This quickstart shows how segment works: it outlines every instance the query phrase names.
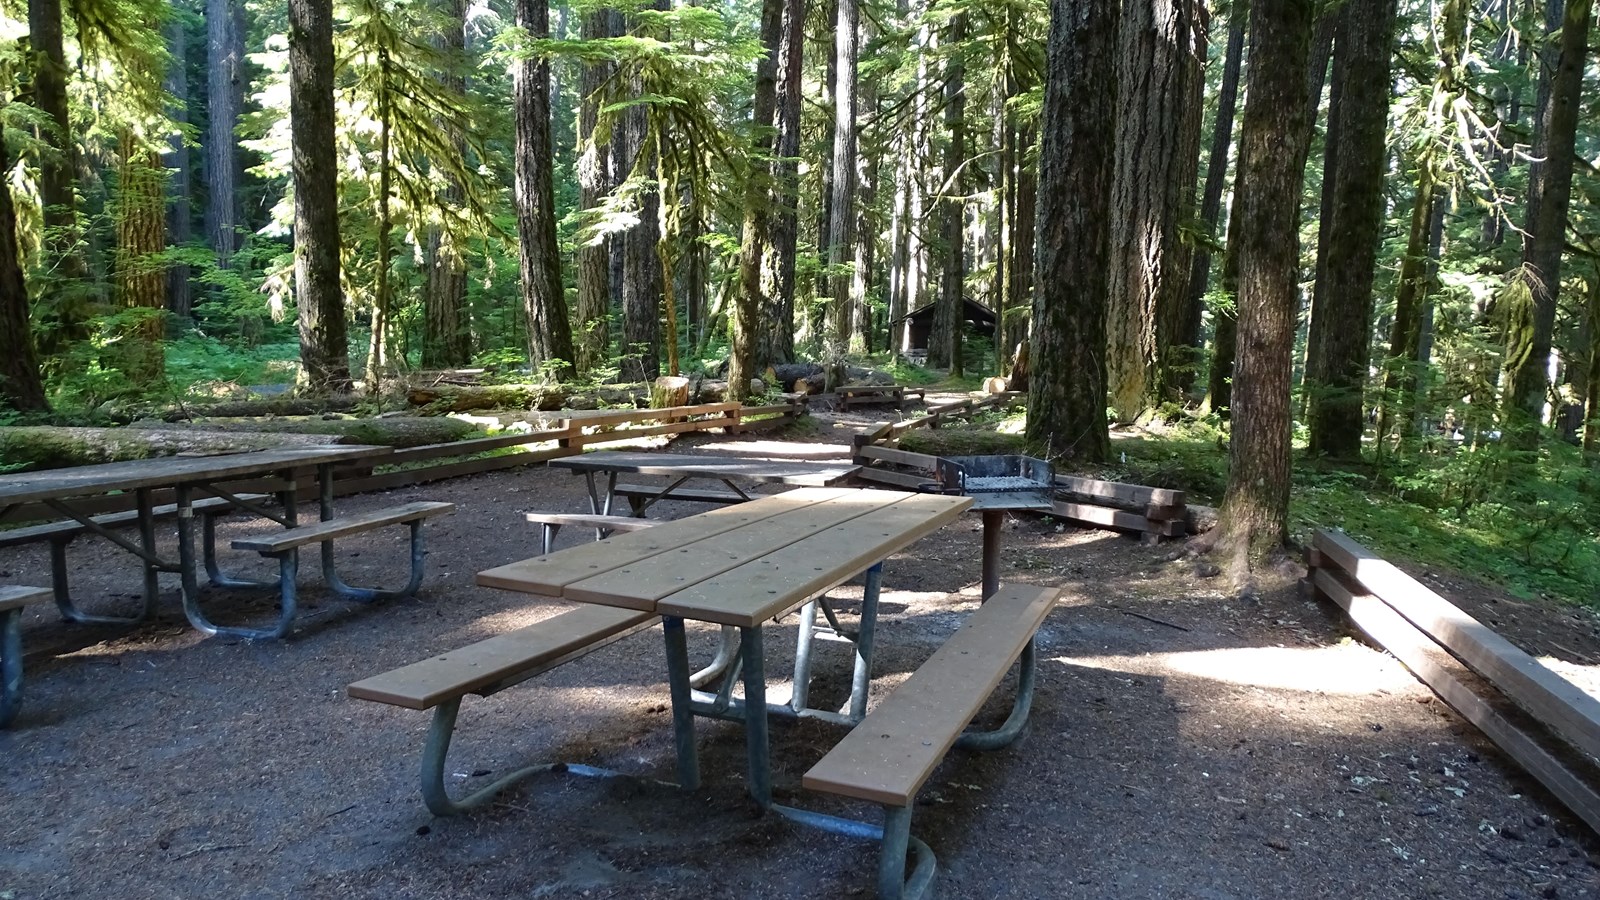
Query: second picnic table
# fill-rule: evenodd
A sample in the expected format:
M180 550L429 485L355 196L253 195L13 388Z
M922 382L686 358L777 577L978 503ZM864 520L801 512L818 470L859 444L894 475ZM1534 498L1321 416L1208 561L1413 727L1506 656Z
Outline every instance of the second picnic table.
M771 803L767 726L767 712L812 716L854 725L864 717L871 670L882 560L957 518L972 502L971 498L857 489L816 488L791 491L484 571L477 576L480 585L588 603L661 614L681 785L692 788L700 782L693 724L696 715L742 721L746 729L750 794L764 806ZM867 575L859 626L851 638L855 651L851 696L845 713L807 708L810 644L820 596L864 571ZM739 628L744 702L731 698L732 676L715 696L696 693L687 653L685 619ZM762 627L802 605L793 697L785 707L768 706Z
M649 452L600 451L551 461L550 466L569 469L586 477L592 513L610 516L615 496L629 496L634 516L642 516L651 505L666 499L696 500L710 502L736 502L753 499L737 482L775 483L803 487L826 487L843 483L860 469L854 465L826 465L805 461L713 455L668 454ZM720 481L730 489L731 494L683 491L682 486L691 479L710 479ZM617 485L618 473L664 476L673 479L665 485ZM601 475L606 477L603 491L598 480Z

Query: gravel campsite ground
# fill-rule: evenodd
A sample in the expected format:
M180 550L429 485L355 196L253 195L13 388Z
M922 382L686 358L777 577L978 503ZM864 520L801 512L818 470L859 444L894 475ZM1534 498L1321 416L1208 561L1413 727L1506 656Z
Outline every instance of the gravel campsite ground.
M428 524L427 582L416 598L368 607L326 597L317 576L302 576L303 615L291 639L260 644L202 636L183 623L171 582L160 620L133 629L63 625L46 603L25 615L27 685L21 718L0 737L0 899L70 897L629 898L827 898L871 895L877 847L757 815L743 797L743 733L731 723L699 724L705 790L672 789L673 749L659 631L643 632L493 697L465 702L450 770L461 787L541 759L586 763L645 777L601 780L542 774L504 794L489 810L435 820L418 798L416 770L428 715L346 699L347 683L553 615L561 604L474 586L475 572L537 553L537 535L519 516L524 509L587 511L581 478L537 466L341 499L340 510L358 511L418 498L454 501L456 513ZM1039 690L1026 737L998 753L952 752L923 791L912 829L938 853L943 898L1545 898L1600 896L1595 837L1390 657L1352 639L1336 608L1300 597L1287 566L1257 597L1236 599L1170 544L1153 547L1113 534L1020 515L1005 526L1002 579L1065 586L1040 635ZM969 515L891 559L885 569L875 697L886 694L949 636L978 601L979 521ZM1410 571L1527 650L1583 681L1600 657L1600 625L1589 613L1520 600L1444 572ZM842 732L809 720L773 726L774 787L781 801L859 817L877 817L876 808L806 794L799 779ZM72 547L73 584L86 607L133 608L140 579L133 558L86 538ZM849 433L868 418L828 416L795 443L692 438L673 447L844 456ZM340 541L349 579L384 577L405 564L401 528ZM274 599L260 591L206 591L218 619L270 619ZM49 559L43 546L0 554L0 584L48 584ZM848 693L848 657L837 645L821 644L815 699ZM769 672L785 672L796 626L791 614L769 640ZM994 723L1010 704L1009 678L979 720ZM715 631L691 626L692 649L708 659ZM667 502L657 514L681 518L705 507ZM261 560L232 553L229 561L267 571ZM847 614L860 587L839 589ZM568 528L560 547L589 538Z

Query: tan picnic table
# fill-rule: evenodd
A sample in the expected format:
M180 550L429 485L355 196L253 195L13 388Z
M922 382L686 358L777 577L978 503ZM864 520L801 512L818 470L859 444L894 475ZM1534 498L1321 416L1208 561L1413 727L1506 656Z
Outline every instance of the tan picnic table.
M657 613L662 617L680 784L691 789L700 783L693 725L696 716L742 721L746 729L750 792L763 807L771 803L767 726L768 713L813 717L853 725L865 717L883 560L958 517L973 502L970 498L842 488L801 488L484 571L477 576L481 585L587 603ZM855 646L851 697L844 711L813 709L808 703L812 638L819 631L849 640ZM700 673L691 673L686 647L686 619L737 628L744 695L742 701L731 696L736 677L728 676L715 694L696 690L696 683L732 670L731 652ZM801 608L793 693L787 705L767 703L762 628L795 608ZM826 601L825 592L863 573L867 574L859 624L853 633L841 627ZM827 625L816 626L819 607L826 613Z
M642 515L649 506L666 499L681 499L711 502L738 502L753 499L737 482L771 483L805 487L821 487L837 485L852 477L861 467L853 465L828 465L805 461L706 454L701 455L614 451L599 451L550 461L550 466L568 469L585 476L592 513L610 516L615 496L622 494L637 498L632 507L635 515ZM683 491L682 486L691 479L710 479L720 481L730 489L730 494L711 494L701 491ZM665 476L673 480L663 485L617 485L618 473ZM606 480L602 491L598 479L602 474Z
M138 557L144 567L143 609L133 622L153 615L159 600L159 572L176 572L181 577L183 609L192 626L210 635L235 631L212 624L199 609L197 561L194 543L194 497L197 492L221 498L236 507L291 528L296 524L295 482L300 473L314 469L318 475L321 519L332 519L333 469L336 463L387 455L393 448L361 445L333 445L276 449L210 456L163 457L15 474L0 475L0 518L23 504L40 503ZM91 517L90 501L108 494L132 492L136 499L138 538L132 541ZM171 488L175 499L178 536L178 560L163 558L156 546L154 491ZM274 511L226 486L258 477L277 477L282 486L277 492L281 508ZM105 620L78 612L66 595L63 562L56 561L56 599L64 617L77 621ZM226 578L214 570L209 526L206 538L206 562L213 581L231 585L255 585L268 583Z

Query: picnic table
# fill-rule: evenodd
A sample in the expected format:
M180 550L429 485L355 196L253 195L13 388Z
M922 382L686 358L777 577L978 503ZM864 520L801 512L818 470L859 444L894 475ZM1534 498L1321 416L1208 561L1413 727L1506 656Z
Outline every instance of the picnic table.
M653 504L668 499L718 503L736 503L753 499L737 482L773 483L805 487L825 487L839 484L857 473L859 465L823 465L806 461L712 455L667 454L648 452L601 451L550 461L550 466L568 469L585 476L592 513L610 516L615 496L628 497L634 516L641 516ZM618 473L665 476L672 480L662 485L617 484ZM728 488L728 492L684 489L683 485L692 479L718 480ZM603 491L598 478L602 474L605 478Z
M0 518L21 504L40 503L80 526L82 532L98 535L143 561L143 610L129 622L152 617L159 599L159 573L170 572L180 574L183 611L191 624L207 634L236 633L249 637L262 636L257 632L216 626L205 615L198 604L198 564L194 543L195 495L208 495L292 530L296 524L296 477L313 468L318 478L321 518L332 519L334 464L389 454L392 448L361 445L331 445L324 447L298 447L209 456L165 457L15 474L0 475ZM104 517L90 516L90 501L109 494L131 492L136 496L137 539L131 540L109 527ZM155 492L164 488L173 491L178 533L178 559L165 558L157 549ZM242 495L226 485L260 477L277 477L280 508L275 510L261 504L257 495ZM91 622L98 618L77 611L66 591L65 558L59 554L55 560L55 596L64 618ZM221 576L214 564L211 527L207 519L205 561L213 581L235 586L268 584Z
M860 489L805 488L481 572L479 585L661 615L680 784L691 789L700 783L693 722L696 716L742 721L746 730L750 793L763 807L771 804L767 712L854 724L865 716L872 662L882 560L958 517L972 502L969 498ZM859 624L851 638L855 652L850 698L845 713L808 707L812 629L822 594L863 572L867 575ZM734 678L728 678L716 695L696 690L687 655L685 625L687 619L738 628L744 693L743 702L731 697ZM767 704L763 630L773 619L802 606L792 697L787 705Z

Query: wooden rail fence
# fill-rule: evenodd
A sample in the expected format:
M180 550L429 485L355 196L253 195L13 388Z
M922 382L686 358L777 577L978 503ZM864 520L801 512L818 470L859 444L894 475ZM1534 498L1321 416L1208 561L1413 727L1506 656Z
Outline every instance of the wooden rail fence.
M1340 606L1359 629L1397 658L1444 701L1484 733L1592 829L1600 833L1600 775L1594 762L1600 758L1600 702L1419 582L1339 531L1317 530L1308 557L1307 590Z

